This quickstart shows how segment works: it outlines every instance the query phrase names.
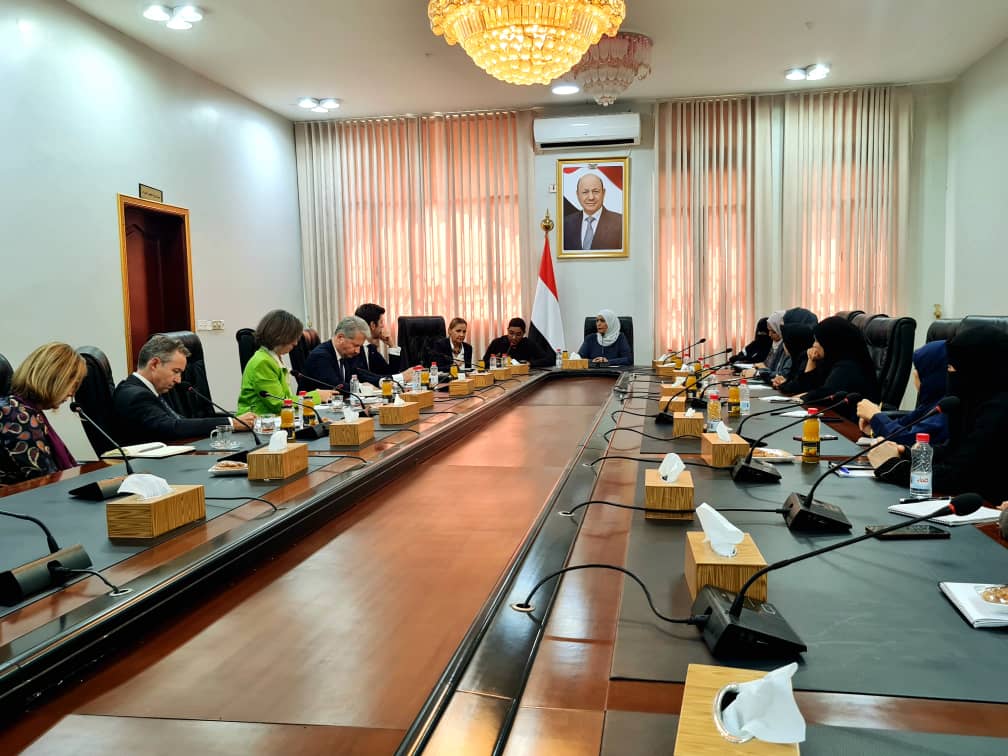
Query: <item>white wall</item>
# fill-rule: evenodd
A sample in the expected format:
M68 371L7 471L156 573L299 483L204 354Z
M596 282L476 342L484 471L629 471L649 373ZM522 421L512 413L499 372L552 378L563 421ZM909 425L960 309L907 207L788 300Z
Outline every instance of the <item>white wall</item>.
M5 298L0 350L15 365L38 344L53 340L97 345L108 354L117 380L127 375L116 193L136 196L139 181L164 190L165 202L189 208L196 318L224 320L225 331L202 333L213 397L226 407L235 405L240 379L234 331L255 324L266 310L276 307L304 313L292 124L135 42L64 3L51 0L9 0L0 5L0 201ZM65 410L54 420L77 456L93 457L76 422Z
M537 230L547 208L556 225L550 237L559 298L568 349L575 350L582 343L584 318L606 308L633 317L635 362L648 365L653 355L653 292L654 176L653 123L650 106L639 106L642 122L642 145L631 148L610 149L588 148L566 151L549 151L534 157L534 199L530 206L532 228ZM557 160L576 158L609 158L630 156L629 258L591 259L555 259L562 240L562 218L557 218L557 194L550 191L551 185L557 185ZM568 109L537 113L537 117L572 114ZM541 247L534 258L537 270ZM615 112L599 108L598 112Z
M1005 283L1008 278L1008 152L1008 45L1007 41L969 68L953 87L949 111L949 140L946 272L948 281L946 296L946 315L956 317L971 314L1004 314L1008 309L1005 294Z

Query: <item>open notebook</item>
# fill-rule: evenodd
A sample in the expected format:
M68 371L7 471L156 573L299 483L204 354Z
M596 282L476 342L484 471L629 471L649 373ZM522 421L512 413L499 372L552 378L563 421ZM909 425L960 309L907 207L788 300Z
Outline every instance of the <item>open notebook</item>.
M132 458L162 458L186 453L194 451L196 447L181 445L169 445L159 442L153 442L122 447L126 456ZM102 458L113 458L117 459L122 457L118 449L112 449L102 454Z
M932 521L949 526L954 526L968 524L981 524L998 520L1000 515L1000 511L986 507L982 507L976 511L968 515L961 516L957 515L948 515L931 518ZM950 499L933 499L905 503L889 506L887 510L891 513L912 517L918 517L926 515L939 509L949 503Z
M996 584L984 583L986 584L940 582L939 587L942 592L971 624L975 628L984 628L1008 626L1008 605L999 605L990 603L982 598L982 592Z

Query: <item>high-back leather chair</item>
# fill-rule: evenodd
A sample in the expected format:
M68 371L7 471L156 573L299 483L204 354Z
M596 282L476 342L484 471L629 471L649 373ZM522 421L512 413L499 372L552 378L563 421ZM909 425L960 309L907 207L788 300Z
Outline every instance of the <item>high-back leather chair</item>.
M957 318L947 318L943 319L935 319L929 326L926 335L926 341L930 342L938 340L951 340L957 333L960 327L961 319Z
M872 314L870 313L861 312L854 315L850 320L861 332L864 335L869 324L873 319L880 317L888 317L888 315L879 313Z
M110 434L116 434L116 424L112 406L112 396L114 384L109 360L103 351L93 346L81 346L76 351L84 359L86 366L86 374L75 394L75 399L85 413ZM100 455L114 447L91 423L81 420L85 433L96 454Z
M875 364L880 386L882 410L893 410L898 409L904 395L912 366L912 357L916 326L916 321L909 317L890 318L886 316L879 315L872 318L865 328L864 335L868 350Z
M251 328L241 328L236 333L236 338L241 372L243 373L246 365L258 348L258 344L255 334L255 330Z
M853 321L856 316L864 313L864 310L851 310L847 311L838 311L835 316L844 318L849 321Z
M962 319L959 328L959 332L969 328L981 325L992 326L1008 333L1008 317L1004 316L972 315L968 315Z
M9 395L11 385L13 369L6 357L0 353L0 396L5 396Z
M633 321L631 316L618 316L620 323L620 330L627 340L630 349L631 365L634 361L634 350ZM596 316L586 316L584 326L584 335L586 338L591 335L597 333L596 324Z
M178 414L190 418L202 418L215 416L216 411L209 399L211 395L206 369L203 347L200 339L196 333L187 331L164 332L161 335L181 341L189 352L186 368L182 375L182 380L190 383L206 400L187 390L178 386L174 387L164 395L167 402Z
M300 372L303 368L305 362L310 352L320 344L320 338L318 332L312 328L305 328L297 344L290 354L291 367L296 372Z
M446 324L443 316L400 316L397 320L398 334L397 338L401 351L401 366L413 366L419 364L428 365L430 358L430 345L436 340L447 336Z

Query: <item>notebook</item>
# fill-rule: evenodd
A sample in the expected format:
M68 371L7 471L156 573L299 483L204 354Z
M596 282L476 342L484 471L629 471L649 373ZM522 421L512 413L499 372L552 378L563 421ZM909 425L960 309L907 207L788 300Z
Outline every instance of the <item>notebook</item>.
M941 591L974 628L987 628L1008 626L1008 605L993 604L986 601L981 597L983 591L997 585L989 583L962 583L940 582L939 587Z
M160 442L153 442L122 447L128 458L162 458L191 452L195 450L194 446L176 445L171 446ZM118 449L113 449L101 454L102 458L113 458L117 459L122 457Z
M887 507L889 512L910 517L919 517L935 511L948 504L950 500L946 498L903 503ZM981 524L999 520L1000 511L984 507L982 507L975 512L965 516L953 515L942 516L930 519L941 524L952 526L968 524Z

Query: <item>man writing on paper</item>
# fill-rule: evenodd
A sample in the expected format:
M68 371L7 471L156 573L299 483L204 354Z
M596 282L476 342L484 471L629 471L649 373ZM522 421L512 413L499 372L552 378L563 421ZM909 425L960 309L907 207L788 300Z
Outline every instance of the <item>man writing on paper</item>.
M563 245L565 250L619 250L623 248L623 218L622 214L604 208L605 189L602 177L595 173L584 173L577 182L576 191L577 198L583 211L565 215Z
M156 334L139 351L137 371L118 384L113 394L113 410L116 422L115 438L122 446L155 441L168 442L207 436L218 426L229 422L235 431L248 431L256 416L250 412L238 417L248 425L223 417L187 418L176 413L165 400L164 395L179 383L186 367L189 351L180 340Z

